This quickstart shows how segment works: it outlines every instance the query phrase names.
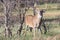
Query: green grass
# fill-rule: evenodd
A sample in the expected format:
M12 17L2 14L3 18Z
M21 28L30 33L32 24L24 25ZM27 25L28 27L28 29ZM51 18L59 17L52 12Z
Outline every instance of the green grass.
M33 32L28 31L24 30L22 32L20 36L18 38L18 34L16 34L16 33L19 28L20 27L15 24L15 26L16 27L12 28L12 32L13 34L11 38L5 38L3 34L4 34L4 27L2 27L1 26L0 31L1 29L0 34L1 32L0 36L0 40L32 40L33 38ZM47 22L45 23L47 27L48 31L47 34L40 34L40 31L39 33L37 29L36 33L36 39L39 39L37 38L44 40L45 40L49 37L53 37L59 34L60 34L60 26L58 22L53 21L51 22ZM59 39L58 37L57 39ZM52 18L53 18L53 17L52 16Z

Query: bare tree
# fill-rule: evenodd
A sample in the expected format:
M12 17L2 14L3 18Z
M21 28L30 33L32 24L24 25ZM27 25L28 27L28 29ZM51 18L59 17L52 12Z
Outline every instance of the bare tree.
M10 29L9 22L9 18L11 11L11 1L9 0L3 0L4 4L3 7L4 7L5 19L5 36L9 36L8 37L12 36L12 33Z

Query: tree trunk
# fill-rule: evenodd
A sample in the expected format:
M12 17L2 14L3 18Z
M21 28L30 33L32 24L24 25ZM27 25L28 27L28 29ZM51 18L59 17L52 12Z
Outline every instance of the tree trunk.
M25 14L25 5L20 2L22 1L18 1L18 10L20 21L19 23L21 24L19 30L17 32L20 36L23 26L23 25Z
M10 23L8 23L9 19L9 12L8 11L9 9L5 6L4 10L5 8L4 12L5 10L5 36L6 36L10 37L12 34L12 33L8 24Z
M9 15L11 12L10 4L10 0L8 1L4 0L4 4L5 2L4 7L5 19L5 36L8 37L12 36L12 33L10 29L9 22Z

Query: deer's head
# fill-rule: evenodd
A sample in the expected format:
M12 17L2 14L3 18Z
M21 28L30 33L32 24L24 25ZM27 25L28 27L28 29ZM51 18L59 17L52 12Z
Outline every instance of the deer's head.
M39 17L37 18L41 18L42 17L40 11L39 7L38 9L37 7L35 11L37 13L35 14Z

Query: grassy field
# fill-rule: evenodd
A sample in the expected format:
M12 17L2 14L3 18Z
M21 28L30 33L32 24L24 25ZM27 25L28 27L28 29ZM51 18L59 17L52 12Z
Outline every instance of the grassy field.
M45 34L40 34L42 33L37 30L36 31L36 35L35 40L60 40L60 10L47 10L46 12L45 10L44 16L45 22L45 26L46 24L47 30L48 32ZM21 35L19 35L18 36L17 31L19 28L19 24L14 24L14 28L12 27L11 26L12 30L12 35L13 33L12 37L8 38L4 37L4 29L5 29L3 24L2 27L0 27L0 40L33 40L33 32L27 31L25 31L27 30L23 28L24 30L23 29ZM28 15L32 15L33 11L32 13L32 10L29 10L29 12L28 10L26 14ZM12 13L17 13L18 12L14 12ZM5 14L0 14L0 15L4 15ZM44 28L42 27L41 25L42 29ZM15 15L17 14L13 14ZM43 5L42 4L42 6L43 6ZM1 13L2 13L2 12L1 11ZM24 25L24 27L25 27L25 26ZM44 31L44 30L43 29L43 31Z
M59 20L60 16L60 10L55 10L51 11L46 11L44 14L44 19L49 20L45 22L46 26L48 30L47 34L41 34L37 29L36 32L36 40L60 40L60 18ZM1 32L0 30L0 40L32 40L33 38L33 32L28 31L24 30L23 30L21 35L18 37L18 33L17 35L16 33L19 28L20 27L16 24L13 26L15 26L12 30L13 36L10 38L5 38L4 35L4 24L3 27L0 28ZM26 13L30 13L29 14L33 12L29 11ZM57 18L58 18L58 19L57 20ZM42 26L42 28L43 28L43 27Z

